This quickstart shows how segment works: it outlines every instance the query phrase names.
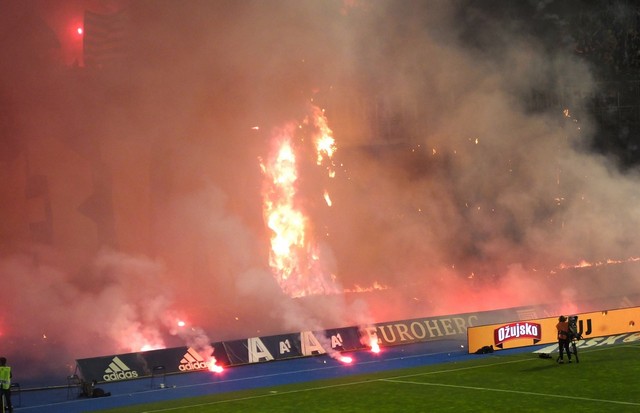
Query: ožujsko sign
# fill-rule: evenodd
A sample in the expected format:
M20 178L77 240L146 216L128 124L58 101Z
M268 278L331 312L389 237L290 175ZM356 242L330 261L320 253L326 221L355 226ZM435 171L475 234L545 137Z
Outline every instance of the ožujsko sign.
M532 339L534 344L538 343L541 339L541 324L530 322L518 322L505 325L495 329L494 332L494 345L502 349L504 342L516 339Z
M498 349L503 349L523 347L539 344L557 343L557 329L558 317L548 317L539 319L469 327L467 331L468 352L472 353L483 347L491 345ZM640 331L638 328L640 319L640 307L628 308L578 314L577 331L584 339L631 333Z

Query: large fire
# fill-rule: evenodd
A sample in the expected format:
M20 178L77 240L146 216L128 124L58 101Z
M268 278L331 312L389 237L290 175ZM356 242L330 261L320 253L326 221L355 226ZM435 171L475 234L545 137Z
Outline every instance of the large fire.
M305 120L305 123L310 123L317 128L317 133L314 134L313 139L317 155L317 165L322 166L326 161L330 161L337 148L336 149L335 141L332 130L329 128L327 119L323 111L319 108L315 106L312 106L312 115ZM335 177L335 171L331 163L327 168L330 177Z
M296 141L296 131L303 131L301 126L297 127L292 123L277 131L272 138L275 148L269 160L260 164L266 180L263 195L263 212L267 227L272 231L269 263L282 290L291 297L299 297L311 295L338 293L334 275L328 274L321 269L319 249L311 234L309 220L297 199L298 161L294 148ZM308 126L312 134L311 139L317 154L316 162L320 166L330 161L336 149L335 142L323 111L312 105L311 115L302 122ZM324 198L328 206L332 204L328 191L324 190ZM330 178L336 175L330 162L327 168Z

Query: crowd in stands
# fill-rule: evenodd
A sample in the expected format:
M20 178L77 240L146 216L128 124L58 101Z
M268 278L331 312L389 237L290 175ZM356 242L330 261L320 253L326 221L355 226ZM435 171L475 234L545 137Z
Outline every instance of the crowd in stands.
M637 80L640 67L640 4L635 1L608 1L594 2L592 7L580 9L571 20L570 29L575 45L575 52L590 61L596 69L598 75L608 80L632 77Z
M560 2L548 2L544 12L544 20L555 22L555 28L559 29L560 42L577 56L588 62L598 86L595 95L584 96L575 90L569 90L560 96L553 94L549 96L532 96L532 107L552 107L558 104L574 107L584 104L596 122L597 130L593 137L593 146L597 151L615 155L623 167L637 167L640 163L640 74L640 3L636 0L564 0Z

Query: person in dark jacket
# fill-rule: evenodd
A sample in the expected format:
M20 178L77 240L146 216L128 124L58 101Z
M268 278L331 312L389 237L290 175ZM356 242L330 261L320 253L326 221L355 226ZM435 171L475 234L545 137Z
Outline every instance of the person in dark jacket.
M559 356L557 362L561 364L564 363L563 357L565 350L568 357L568 362L571 363L571 353L569 347L570 337L569 330L569 326L566 316L561 315L558 320L556 327L558 336Z

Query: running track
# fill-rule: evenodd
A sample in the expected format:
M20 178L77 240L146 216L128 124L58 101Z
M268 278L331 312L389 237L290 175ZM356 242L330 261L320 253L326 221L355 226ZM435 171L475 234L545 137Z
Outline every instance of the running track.
M65 387L31 390L23 389L20 395L13 395L14 413L78 413L118 407L190 397L323 379L335 378L347 375L361 374L457 361L461 361L480 356L467 354L466 342L454 341L438 341L421 343L382 349L381 353L362 352L350 353L355 362L347 365L326 355L289 360L261 363L230 368L219 374L208 372L194 372L166 376L164 389L159 388L160 379L156 378L152 389L150 378L99 384L106 392L111 392L111 396L93 399L79 398ZM502 351L502 355L513 351Z

